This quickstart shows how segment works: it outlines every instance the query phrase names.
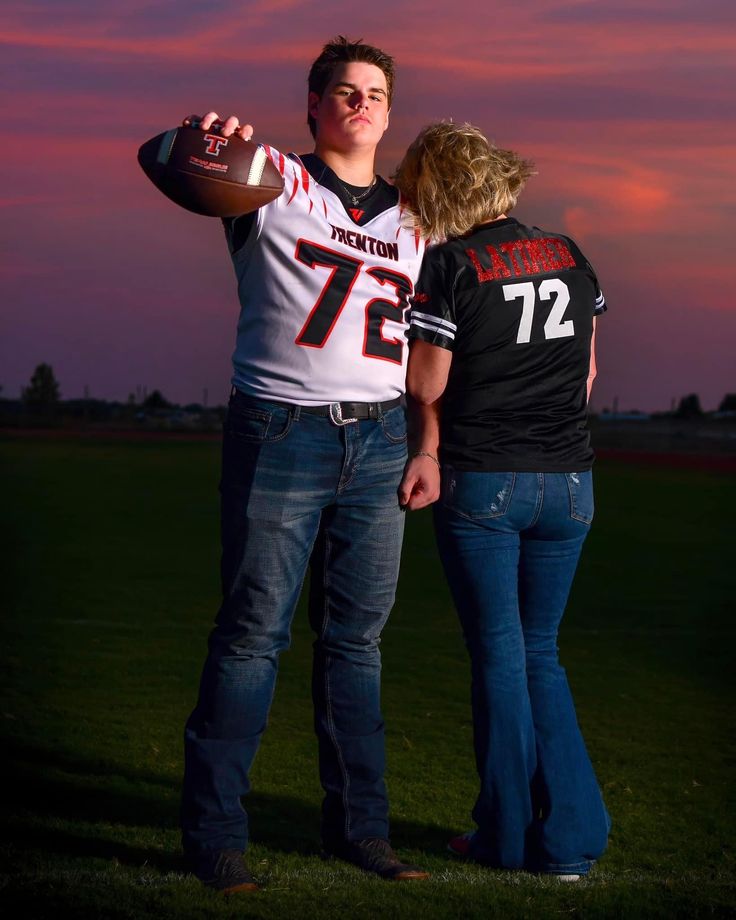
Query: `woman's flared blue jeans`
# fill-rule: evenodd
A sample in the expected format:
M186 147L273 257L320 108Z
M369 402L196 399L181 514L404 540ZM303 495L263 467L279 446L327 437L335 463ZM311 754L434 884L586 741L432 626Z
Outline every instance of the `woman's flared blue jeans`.
M456 471L449 467L444 470L441 500L435 505L435 526L441 558L460 618L471 661L474 744L481 789L472 814L478 826L470 855L491 866L562 874L586 872L605 849L610 822L578 724L566 674L558 659L557 635L582 547L593 516L592 473L497 473Z

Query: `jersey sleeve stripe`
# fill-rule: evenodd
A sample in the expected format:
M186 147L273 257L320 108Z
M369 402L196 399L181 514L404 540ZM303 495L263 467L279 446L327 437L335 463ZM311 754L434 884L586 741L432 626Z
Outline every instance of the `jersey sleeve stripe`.
M453 332L457 330L457 326L449 321L432 315L413 310L411 316L412 321L416 318L435 324L439 326L444 326L453 331Z
M269 145L259 145L261 149L265 152L269 159L276 167L284 178L285 176L285 158L282 153Z
M298 178L295 174L293 177L293 185L291 194L287 203L287 205L291 203L294 199L299 187L299 182Z
M429 324L412 318L411 323L412 330L415 327L428 330L438 335L441 335L450 340L454 340L455 336L453 332L447 329L443 329L438 325Z

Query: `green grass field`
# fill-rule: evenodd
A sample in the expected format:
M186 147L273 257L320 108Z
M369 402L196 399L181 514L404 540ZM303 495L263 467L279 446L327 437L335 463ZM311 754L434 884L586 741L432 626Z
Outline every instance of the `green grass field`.
M0 442L2 599L0 689L5 804L0 852L0 909L5 917L397 917L727 917L736 913L734 866L734 517L736 498L732 475L599 462L597 469L597 512L561 635L562 653L577 700L579 716L614 822L609 851L589 879L572 886L522 873L499 873L454 861L444 849L449 834L466 829L476 787L472 758L467 662L435 552L427 513L409 519L399 597L384 637L384 694L394 846L433 871L430 882L390 885L345 865L320 860L318 834L319 789L309 690L311 640L303 608L295 616L292 651L284 655L271 724L254 767L250 863L265 887L259 893L226 900L204 889L181 868L177 824L183 722L194 701L206 638L218 599L217 443L7 440Z

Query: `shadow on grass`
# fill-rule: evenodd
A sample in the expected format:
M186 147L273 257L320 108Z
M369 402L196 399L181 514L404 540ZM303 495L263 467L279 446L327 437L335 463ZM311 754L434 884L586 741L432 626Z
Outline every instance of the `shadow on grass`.
M179 781L147 770L125 767L96 758L87 760L55 750L6 741L7 787L13 792L5 838L10 843L17 867L53 856L108 859L130 866L147 866L163 872L185 871L179 849L163 851L161 844L149 847L135 843L136 839L178 835ZM275 852L315 856L321 852L319 835L320 805L289 796L257 793L249 794L247 804L252 841ZM444 852L451 830L397 819L392 825L392 843L398 848L408 848L428 852ZM130 842L113 838L130 837Z

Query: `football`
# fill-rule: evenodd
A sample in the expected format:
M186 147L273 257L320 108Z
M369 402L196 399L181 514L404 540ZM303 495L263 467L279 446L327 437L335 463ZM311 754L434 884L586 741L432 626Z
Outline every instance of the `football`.
M192 126L178 127L153 137L141 146L138 152L139 164L152 183L165 195L181 207L198 214L217 217L231 217L251 212L277 198L285 188L283 178L262 148L237 136L223 137L214 124L208 132Z

